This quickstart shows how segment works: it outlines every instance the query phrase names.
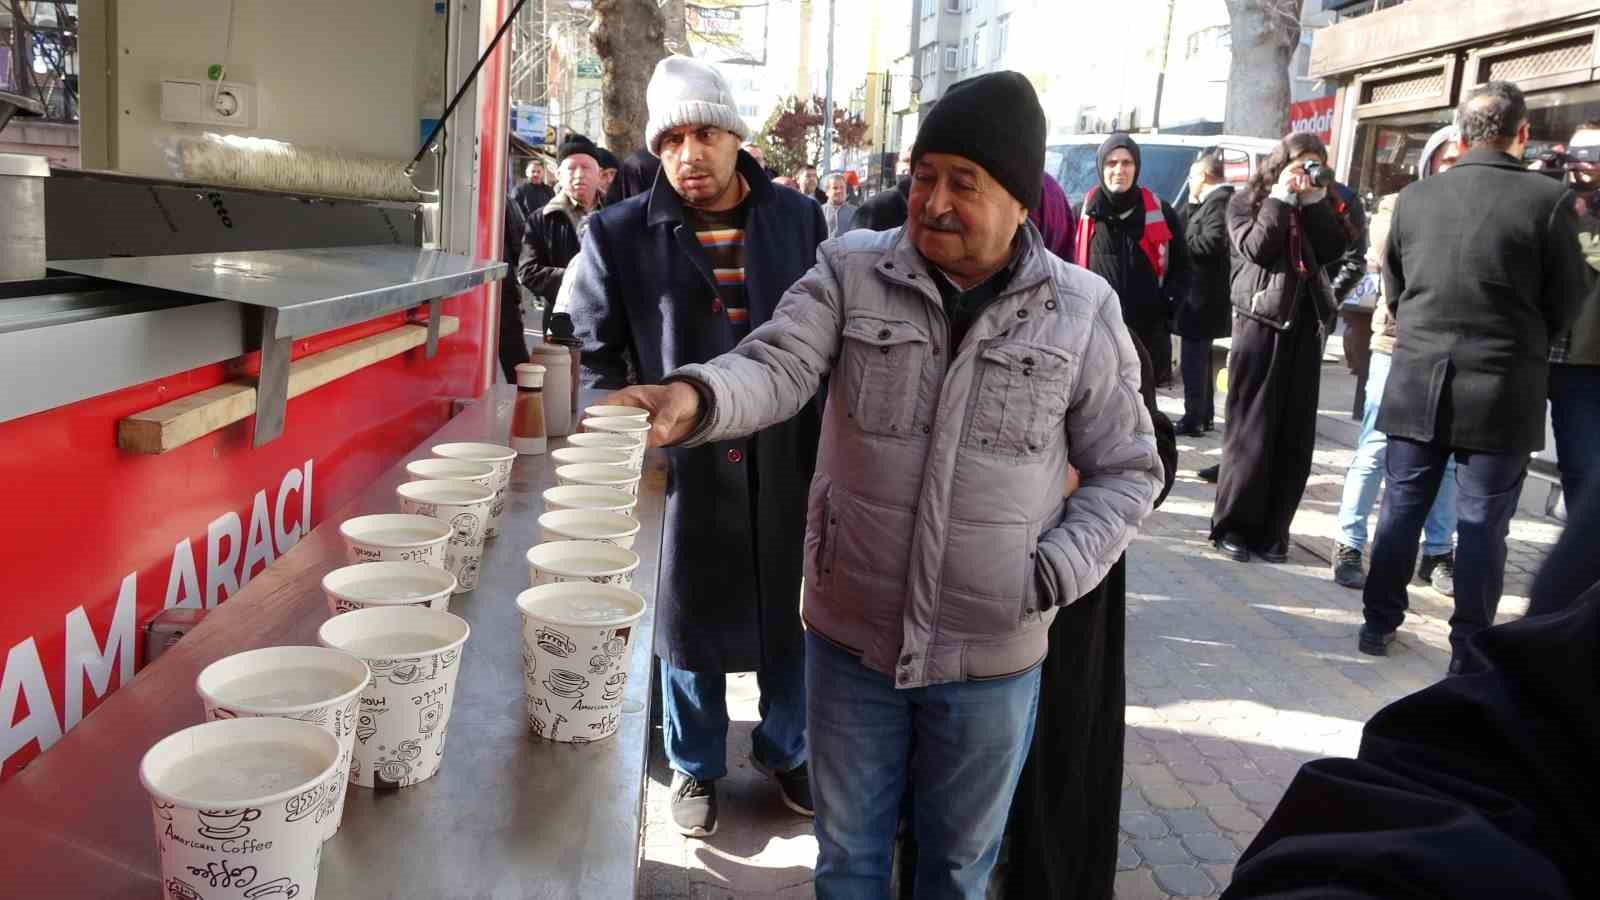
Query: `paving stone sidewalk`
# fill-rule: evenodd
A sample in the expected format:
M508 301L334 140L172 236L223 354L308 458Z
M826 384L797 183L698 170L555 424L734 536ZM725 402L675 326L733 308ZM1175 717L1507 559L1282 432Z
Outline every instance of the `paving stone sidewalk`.
M1215 488L1194 475L1220 455L1220 435L1184 440L1176 488L1129 550L1127 735L1117 882L1119 900L1215 896L1228 884L1234 862L1259 830L1301 763L1321 756L1355 754L1363 723L1382 706L1442 678L1447 663L1450 602L1427 587L1411 589L1411 612L1388 658L1365 657L1355 650L1361 595L1332 583L1327 561L1344 474L1356 432L1348 417L1349 375L1327 366L1314 474L1292 532L1296 542L1287 565L1235 564L1215 556L1206 537ZM753 675L730 677L730 774L721 784L722 830L707 841L680 838L670 826L667 766L656 751L648 794L639 894L640 898L809 898L816 845L808 823L785 810L772 783L749 767L747 758L757 699ZM1543 491L1532 485L1513 527L1503 620L1522 613L1528 579L1560 531L1558 523L1541 517ZM1182 410L1178 392L1163 391L1160 405L1175 420Z

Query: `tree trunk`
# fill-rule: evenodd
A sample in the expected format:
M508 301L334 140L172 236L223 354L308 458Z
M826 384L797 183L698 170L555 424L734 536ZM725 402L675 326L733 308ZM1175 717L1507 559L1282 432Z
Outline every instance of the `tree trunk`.
M661 0L660 7L664 28L664 41L666 52L674 55L693 56L687 29L685 4L684 0Z
M654 0L593 0L594 20L590 30L591 40L601 62L602 128L605 146L620 158L641 147L648 118L646 91L656 63L666 55L662 12Z
M1300 40L1299 12L1297 0L1227 0L1231 26L1231 53L1224 130L1230 134L1278 139L1286 135L1289 119L1290 91L1289 65Z

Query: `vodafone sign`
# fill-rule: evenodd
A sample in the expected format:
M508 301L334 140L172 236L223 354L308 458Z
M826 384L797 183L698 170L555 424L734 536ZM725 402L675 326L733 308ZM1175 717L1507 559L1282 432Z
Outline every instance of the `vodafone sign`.
M1331 144L1333 137L1333 127L1336 97L1331 96L1290 104L1290 132L1307 132L1317 135L1325 145Z

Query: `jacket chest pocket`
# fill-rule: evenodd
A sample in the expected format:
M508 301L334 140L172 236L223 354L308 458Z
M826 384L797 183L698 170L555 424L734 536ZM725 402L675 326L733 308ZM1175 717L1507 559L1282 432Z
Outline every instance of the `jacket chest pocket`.
M1064 419L1070 398L1075 368L1072 356L1060 350L1029 343L1002 340L988 343L979 351L976 394L966 444L977 451L1016 456L1030 456L1046 451L1064 434Z
M877 434L906 435L912 432L921 389L922 375L929 344L927 332L918 324L906 320L854 315L846 321L843 331L844 345L841 356L841 369L844 375L843 387L849 414L863 431Z

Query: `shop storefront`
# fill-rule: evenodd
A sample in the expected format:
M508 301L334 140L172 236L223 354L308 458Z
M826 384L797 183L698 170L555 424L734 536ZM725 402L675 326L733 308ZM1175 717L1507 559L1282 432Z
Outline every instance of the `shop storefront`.
M1309 73L1338 83L1339 100L1334 142L1341 178L1371 204L1416 180L1422 148L1433 131L1452 122L1456 104L1475 87L1491 80L1512 80L1527 92L1533 136L1528 152L1531 159L1568 140L1581 123L1600 119L1600 9L1590 0L1555 0L1526 4L1490 4L1475 0L1442 0L1425 4L1405 4L1335 24L1316 33Z

